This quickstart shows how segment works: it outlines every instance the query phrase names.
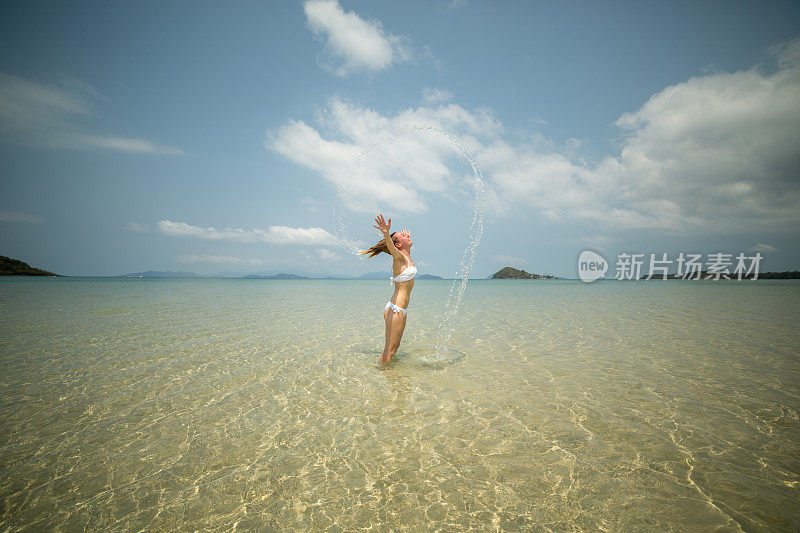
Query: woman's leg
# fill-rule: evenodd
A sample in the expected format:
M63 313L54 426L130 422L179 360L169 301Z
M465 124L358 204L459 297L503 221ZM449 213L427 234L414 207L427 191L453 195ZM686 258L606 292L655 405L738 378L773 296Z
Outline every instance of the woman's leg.
M385 329L385 346L379 362L384 362L388 361L387 356L389 350L390 340L391 325L390 314L392 313L391 309L387 309L384 311Z
M402 313L390 309L386 311L386 326L387 343L383 354L380 361L386 363L390 362L400 345L406 322L406 316Z

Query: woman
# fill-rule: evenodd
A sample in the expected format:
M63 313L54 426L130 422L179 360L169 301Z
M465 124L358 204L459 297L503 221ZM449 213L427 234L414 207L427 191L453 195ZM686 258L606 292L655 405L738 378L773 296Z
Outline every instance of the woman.
M368 254L371 258L383 252L391 255L393 259L393 270L394 276L389 279L395 286L393 296L385 306L384 317L386 327L385 338L385 347L380 359L380 363L389 363L399 347L406 323L408 305L410 301L410 294L414 284L414 277L418 271L410 258L410 250L413 243L408 232L404 230L390 234L391 218L386 221L380 213L375 219L376 225L372 226L382 231L384 239L367 250L359 253L363 255Z

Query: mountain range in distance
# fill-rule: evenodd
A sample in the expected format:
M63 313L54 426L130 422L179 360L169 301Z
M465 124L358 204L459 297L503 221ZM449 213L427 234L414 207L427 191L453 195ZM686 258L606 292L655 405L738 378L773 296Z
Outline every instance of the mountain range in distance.
M387 272L372 272L364 274L360 276L326 276L322 277L301 275L281 272L273 274L264 272L264 273L243 274L235 275L232 273L225 275L203 275L192 272L177 271L147 271L141 272L125 274L115 277L128 278L230 278L253 279L387 279L392 275ZM429 274L417 275L415 279L435 279L443 279L442 277Z
M191 272L172 272L149 271L145 272L126 274L117 277L162 278L232 278L255 279L387 279L392 275L385 271L376 271L363 274L359 276L327 276L301 275L292 273L274 272L267 271L248 274L229 272L220 273L213 275L202 275ZM552 275L529 274L523 270L519 270L509 267L505 267L487 279L560 279ZM437 280L446 279L439 276L428 274L416 275L415 279L430 280Z
M390 273L385 271L370 272L359 276L326 276L322 277L307 273L307 275L274 271L264 271L252 273L229 271L225 271L210 275L205 275L184 271L156 271L148 271L125 274L117 276L76 276L81 277L151 278L200 278L245 279L371 279L389 280ZM0 276L27 276L62 277L62 275L34 267L23 261L0 255ZM550 274L533 274L510 267L505 267L486 279L543 279L548 280L567 279ZM758 279L800 279L800 270L776 272L758 272ZM417 280L434 280L451 279L429 274L416 275ZM677 278L674 274L668 278Z

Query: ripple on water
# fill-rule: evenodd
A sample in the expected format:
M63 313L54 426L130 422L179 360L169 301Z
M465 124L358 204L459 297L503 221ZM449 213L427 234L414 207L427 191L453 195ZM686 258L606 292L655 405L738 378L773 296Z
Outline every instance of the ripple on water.
M648 285L644 296L636 284L604 284L586 293L583 285L472 282L449 362L432 366L424 360L435 344L436 305L447 295L447 283L420 282L415 290L417 308L395 362L381 371L374 368L384 341L380 305L384 283L354 282L239 283L239 279L146 281L60 280L50 283L1 282L0 369L0 470L0 527L32 529L355 529L392 526L411 529L692 530L797 530L800 524L797 506L800 441L797 319L800 285L733 285L730 299L748 297L755 319L726 309L726 293L682 284L663 285L660 317L650 320L646 311L659 285ZM321 302L319 310L292 303L296 300ZM327 307L331 301L345 302L335 315Z

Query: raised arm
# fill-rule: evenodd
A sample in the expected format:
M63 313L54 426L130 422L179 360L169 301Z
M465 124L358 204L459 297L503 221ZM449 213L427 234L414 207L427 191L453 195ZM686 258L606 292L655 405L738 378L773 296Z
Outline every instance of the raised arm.
M375 219L376 225L372 226L380 230L384 237L388 250L393 257L401 257L402 255L395 246L390 234L391 218L385 221L381 213Z

